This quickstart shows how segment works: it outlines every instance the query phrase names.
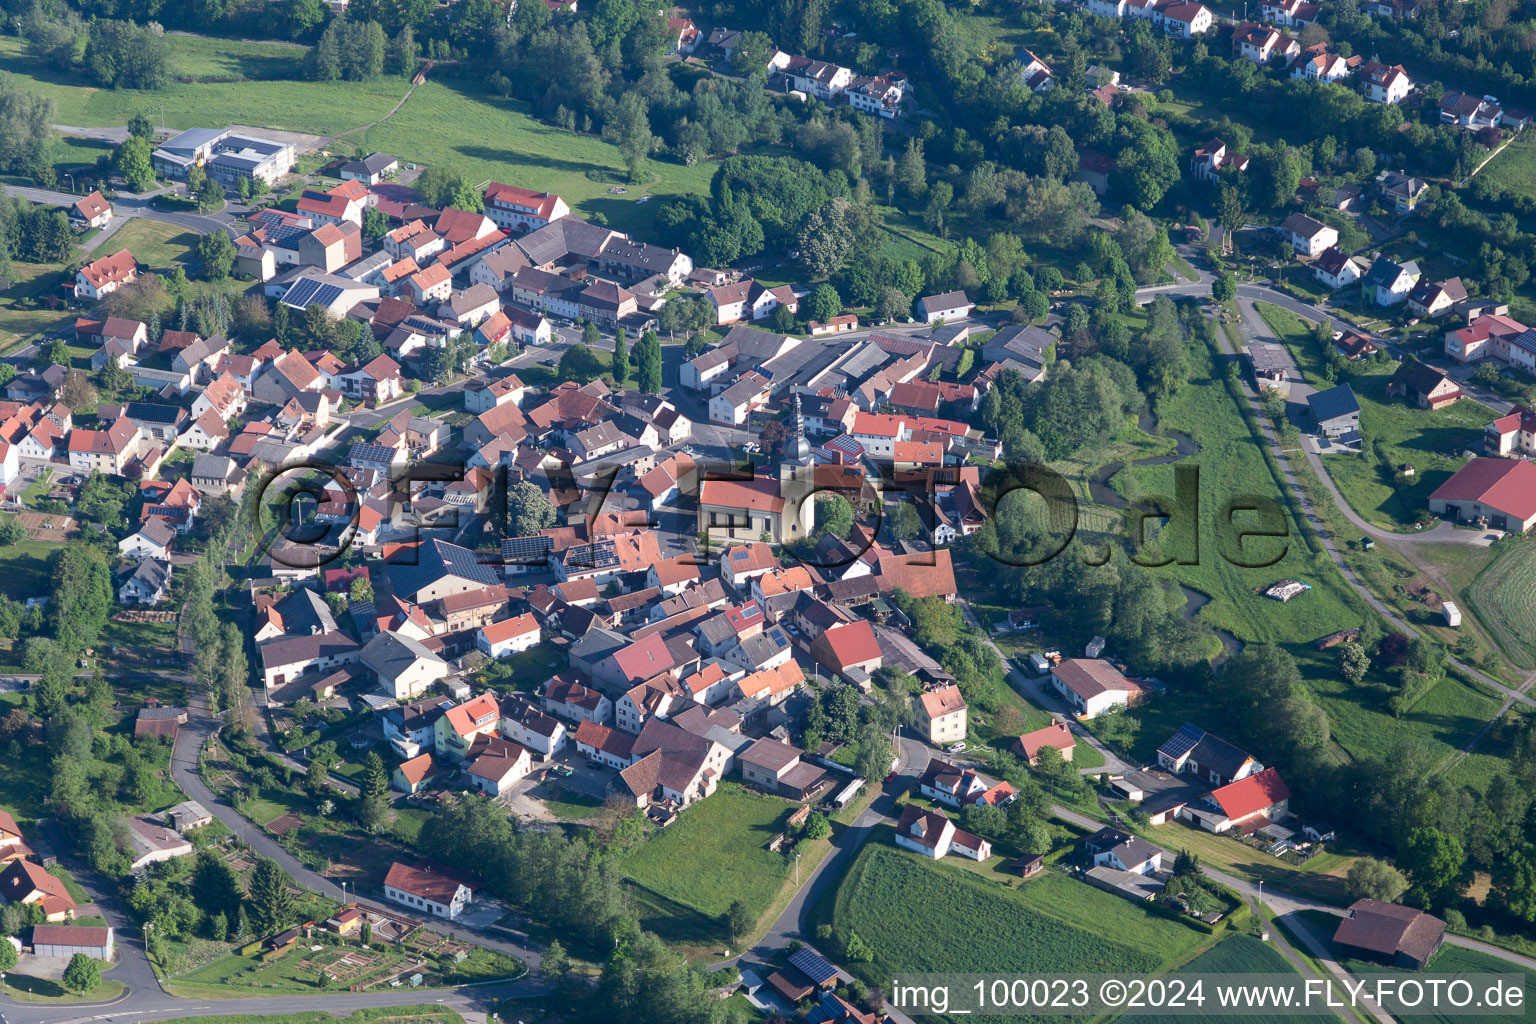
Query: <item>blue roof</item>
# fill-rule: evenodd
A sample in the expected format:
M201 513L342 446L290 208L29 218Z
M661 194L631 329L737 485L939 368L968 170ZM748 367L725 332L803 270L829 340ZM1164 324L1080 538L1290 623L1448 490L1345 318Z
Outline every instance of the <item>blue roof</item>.
M1307 398L1312 412L1319 422L1325 422L1336 418L1360 413L1360 405L1349 384L1345 383L1324 391L1314 393Z
M386 563L385 568L396 594L408 600L414 600L418 591L447 576L455 576L472 581L481 586L493 586L500 582L494 568L480 563L472 550L434 538L424 542L415 550L415 564ZM402 551L395 557L410 558L411 552Z
M803 948L788 958L790 965L802 972L815 985L822 985L837 978L837 970L828 960L809 948Z

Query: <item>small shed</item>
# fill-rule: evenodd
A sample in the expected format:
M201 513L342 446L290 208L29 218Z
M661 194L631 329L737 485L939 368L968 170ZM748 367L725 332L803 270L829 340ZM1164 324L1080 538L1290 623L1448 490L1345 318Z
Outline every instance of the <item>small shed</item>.
M1033 672L1037 675L1044 675L1049 672L1051 663L1041 652L1036 652L1029 655L1028 662Z
M1094 636L1085 647L1085 657L1090 658L1099 658L1106 646L1107 642L1104 637Z
M1459 609L1454 602L1446 601L1442 603L1441 611L1447 626L1453 628L1460 628L1462 616Z
M1363 550L1372 550L1375 548L1376 544L1375 540L1370 537L1363 537L1361 542Z

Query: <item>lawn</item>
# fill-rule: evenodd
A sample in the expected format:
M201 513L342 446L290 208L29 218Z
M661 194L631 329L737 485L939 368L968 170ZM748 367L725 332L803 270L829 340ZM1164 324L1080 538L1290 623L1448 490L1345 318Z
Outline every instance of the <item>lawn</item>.
M1483 168L1478 176L1489 184L1513 194L1536 198L1536 139L1520 138L1513 142Z
M733 901L742 900L756 917L762 914L794 870L793 858L769 850L766 845L782 831L793 804L727 783L713 795L681 812L678 820L623 857L619 867L635 887L642 910L642 925L668 937L680 936L677 923L652 918L690 917L701 920L685 921L691 942L724 932L721 919ZM801 873L813 869L818 858L802 857ZM810 845L825 852L826 842Z
M272 80L290 78L309 49L301 44L226 39L179 33L173 33L173 61L174 75L178 80L216 79L239 80Z
M1524 653L1527 657L1536 656L1536 639L1529 626L1536 621L1536 544L1525 538L1503 540L1497 547L1502 550L1475 578L1465 592L1466 599L1484 626L1493 633L1502 646Z
M1270 945L1251 935L1240 934L1230 936L1177 970L1173 974L1294 974L1295 970L1290 962ZM1245 1013L1231 1016L1201 1015L1201 1021L1241 1021L1247 1024L1286 1024L1299 1021L1319 1021L1336 1022L1337 1018L1325 1013L1306 1015L1268 1015ZM1146 1024L1167 1018L1150 1015L1131 1014L1118 1018L1117 1024Z
M1181 821L1140 829L1150 841L1170 850L1187 849L1197 854L1205 864L1248 878L1259 879L1283 891L1339 903L1348 903L1343 887L1343 875L1354 858L1331 852L1321 853L1300 867L1289 864L1263 851L1255 849L1230 836L1216 835Z
M366 1009L357 1011L349 1017L336 1017L324 1009L292 1014L272 1015L244 1015L189 1017L177 1018L177 1024L463 1024L463 1019L457 1012L440 1006L422 1005Z
M125 248L131 251L138 262L156 271L165 272L177 266L185 268L196 261L193 252L199 238L197 234L177 225L135 217L121 226L103 245L103 249L115 252Z
M1223 379L1224 357L1199 346L1191 348L1191 380L1160 405L1159 426L1189 434L1200 450L1177 463L1126 467L1109 479L1109 485L1130 501L1148 495L1174 496L1175 467L1187 464L1200 469L1198 565L1173 564L1148 571L1211 596L1198 618L1247 642L1308 642L1361 621L1360 601L1322 551L1314 548L1308 524L1296 513L1289 488L1282 485L1266 456L1265 441L1251 430ZM1231 531L1221 513L1226 503L1251 497L1279 504L1288 536L1244 541L1241 561L1273 563L1261 568L1244 568L1232 563L1237 552L1223 552L1222 535ZM1254 591L1285 578L1301 580L1314 588L1285 605L1263 597ZM1255 521L1251 513L1238 513L1233 524L1246 528Z
M873 962L841 961L843 966L869 984L886 984L904 971L955 972L1005 971L1022 974L1065 974L1092 972L1149 974L1183 962L1210 938L1175 921L1150 914L1134 904L1051 870L1014 888L997 884L957 865L932 861L893 846L889 829L881 827L863 849L838 890L832 909L834 933L844 943L853 932L875 952Z
M1389 529L1406 529L1427 518L1427 497L1466 462L1459 453L1479 447L1485 426L1495 416L1489 408L1467 398L1437 411L1421 410L1400 399L1389 399L1385 391L1397 364L1360 364L1361 372L1346 378L1361 404L1361 427L1366 441L1362 454L1329 456L1324 465L1354 509L1371 523ZM1294 355L1310 383L1321 388L1330 385L1318 375L1321 360L1307 321L1275 305L1256 303L1261 315ZM1402 465L1412 465L1416 473L1400 486L1393 476Z
M4 976L3 996L21 1003L79 1003L84 1002L99 1003L110 1002L120 997L126 988L123 983L103 977L94 988L81 995L67 990L58 980L37 978L17 973L9 973Z
M59 545L43 541L25 540L0 549L0 576L5 582L4 593L15 600L48 595L51 589L51 578L48 561Z
M235 951L172 978L172 988L191 998L240 998L251 995L280 995L285 992L342 992L355 984L381 984L409 963L409 950L391 946L382 952L368 953L357 945L312 947L300 943L284 955L264 963L259 956L242 956ZM517 976L526 971L519 958L485 949L476 949L460 964L446 963L436 967L429 955L422 973L426 987L454 986ZM329 969L348 955L369 955L373 962L363 967L336 966L339 978L319 979L320 969Z
M35 305L46 296L58 295L60 287L68 280L67 275L56 266L13 261L12 265L13 281L10 286L0 291L0 352L4 352L27 336L62 325L74 316L62 308L53 310Z

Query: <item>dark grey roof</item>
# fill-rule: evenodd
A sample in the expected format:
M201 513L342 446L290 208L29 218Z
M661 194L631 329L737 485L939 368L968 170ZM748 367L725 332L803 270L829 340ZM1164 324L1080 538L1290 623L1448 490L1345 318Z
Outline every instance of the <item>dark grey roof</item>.
M176 530L163 519L152 515L144 523L137 532L137 534L163 547L169 547L176 534Z
M392 165L397 163L397 159L387 154L373 153L359 160L351 161L344 165L342 170L348 173L359 174L359 173L378 174L383 172Z
M1192 759L1200 765L1202 771L1213 770L1229 780L1250 759L1250 755L1238 747L1207 731L1192 751Z
M599 628L589 632L573 643L569 649L569 654L572 659L580 659L589 663L594 663L629 645L631 641L627 637L607 629Z
M172 568L170 563L161 559L149 558L139 563L137 567L124 582L137 581L152 592L158 591L172 578Z
M128 402L124 408L124 414L136 422L175 425L187 417L187 412L179 407L141 402Z
M236 467L233 461L226 456L206 454L200 454L195 456L190 476L194 479L218 479L228 481L231 473Z
M611 229L592 224L574 216L566 216L534 231L515 242L534 264L559 263L569 256L578 256L586 260L595 259L615 233Z
M433 538L422 543L414 552L415 564L386 563L385 569L397 595L411 600L418 591L447 576L454 576L474 582L482 586L491 586L500 582L497 573L489 566L480 563L474 551ZM411 558L411 552L402 552L396 557Z
M1313 414L1319 422L1326 422L1338 418L1358 414L1360 410L1359 402L1348 382L1323 391L1314 393L1308 396L1309 405Z
M284 632L290 635L315 632L336 632L338 627L327 603L314 589L303 586L277 605L277 610L282 619Z
M412 638L385 630L376 636L361 650L360 657L361 662L383 679L394 680L397 676L420 660L443 664L443 659Z

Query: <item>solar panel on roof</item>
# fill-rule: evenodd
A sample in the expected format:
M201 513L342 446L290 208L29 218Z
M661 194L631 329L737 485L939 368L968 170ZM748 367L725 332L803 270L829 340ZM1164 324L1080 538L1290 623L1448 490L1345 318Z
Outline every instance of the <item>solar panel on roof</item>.
M1181 757L1194 748L1205 735L1204 730L1189 723L1184 723L1178 732L1160 747L1158 751L1174 759Z
M502 562L509 564L542 564L546 559L551 546L550 538L539 536L504 539L501 544Z
M568 565L597 569L611 568L619 564L612 541L606 541L572 548L566 559Z
M808 948L803 948L789 957L790 964L805 975L815 984L820 985L837 977L837 970L832 964L819 954Z

